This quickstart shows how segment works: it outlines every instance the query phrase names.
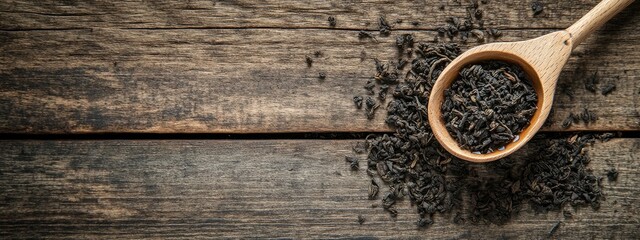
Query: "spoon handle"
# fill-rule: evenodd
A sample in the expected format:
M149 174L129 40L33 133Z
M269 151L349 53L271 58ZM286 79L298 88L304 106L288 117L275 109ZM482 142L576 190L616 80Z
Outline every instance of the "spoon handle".
M633 0L603 0L584 16L570 27L565 30L571 34L573 50L592 33L603 25L621 11L635 1Z

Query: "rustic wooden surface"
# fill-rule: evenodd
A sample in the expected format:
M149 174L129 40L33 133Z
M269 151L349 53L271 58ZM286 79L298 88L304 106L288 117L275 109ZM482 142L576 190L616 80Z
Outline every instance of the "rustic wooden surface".
M343 159L356 140L279 139L284 135L267 140L77 140L78 135L58 135L70 140L15 140L6 133L30 134L103 133L135 133L121 136L136 138L136 133L197 133L386 132L383 108L371 122L352 105L351 97L364 93L363 83L374 74L373 58L393 59L395 34L414 33L419 40L431 40L448 15L464 16L463 0L389 1L350 1L240 0L138 1L14 0L0 2L0 135L5 140L0 142L0 238L186 238L225 237L266 238L419 238L450 239L505 238L544 239L554 223L564 221L554 237L581 239L601 238L624 239L640 238L639 195L640 166L638 162L640 139L620 138L589 148L593 160L591 166L599 177L613 166L621 172L618 182L604 182L606 199L598 212L585 207L576 211L572 220L564 220L560 212L536 215L527 210L505 226L485 225L452 225L448 215L437 217L434 226L425 230L415 229L415 208L402 201L397 220L372 205L380 202L367 200L367 176L362 172L350 172ZM588 108L600 115L597 124L572 126L568 131L630 131L633 138L640 129L640 14L640 4L636 2L578 48L561 75L559 84L573 89L573 98L560 93L556 96L556 123L543 131L566 131L558 125L567 115ZM520 41L565 28L591 9L599 0L546 1L543 14L533 17L529 0L502 1L492 0L484 8L486 25L504 30L500 41ZM381 15L393 23L392 36L374 41L357 39L359 29L374 30ZM583 88L584 77L598 71L601 84L615 82L618 87L610 96L590 93ZM325 54L308 68L303 59L318 49ZM337 16L337 28L328 27L327 16ZM327 72L327 80L318 81L318 72ZM361 226L356 222L359 214L368 220ZM361 62L361 51L367 52L367 58ZM478 43L462 44L465 49Z
M376 29L378 17L383 16L393 20L402 19L404 23L394 24L396 28L411 29L435 29L434 25L440 24L451 14L464 15L469 2L464 0L387 1L318 1L268 0L257 2L249 0L218 1L204 0L172 1L168 0L144 1L79 1L75 0L57 1L53 0L37 1L13 0L0 3L1 14L4 18L0 25L1 29L68 29L107 28L165 28L172 29L195 28L228 28L232 29L253 28L299 28L304 29L315 28L328 29L327 17L331 15L337 16L339 29ZM502 28L531 29L555 29L566 28L586 13L600 1L596 0L549 1L545 2L545 11L534 18L531 8L530 1L522 0L505 1L499 0L489 0L486 8L492 10L485 13L487 23ZM418 21L421 25L413 26L411 21ZM442 5L445 9L439 10Z
M437 216L433 226L424 230L417 230L415 208L404 201L399 206L399 216L394 220L382 209L369 207L381 200L367 200L368 177L364 171L351 172L343 157L350 154L355 140L206 140L74 141L0 141L0 232L0 236L14 237L90 238L107 237L130 238L155 237L159 238L232 237L263 238L267 237L288 238L321 237L325 238L380 237L402 238L425 237L436 239L494 239L502 237L521 239L544 239L555 222L564 222L553 237L579 239L607 238L612 239L634 239L640 237L640 188L637 183L640 176L640 139L617 139L588 148L592 158L590 165L597 176L605 176L605 170L614 167L621 172L617 182L603 181L606 198L599 211L581 207L566 221L560 212L536 215L527 210L505 225L453 225L450 216ZM358 214L366 218L364 225L357 224ZM519 154L536 154L526 149Z
M392 35L409 32L415 34L417 39L431 40L435 34L432 27L444 24L445 13L465 10L451 1L431 1L426 7L409 3L370 2L353 4L288 1L259 4L248 1L193 1L178 3L174 1L140 2L80 1L12 1L0 3L0 122L0 131L18 133L77 133L110 132L189 133L358 132L390 131L383 123L384 109L380 109L374 121L367 121L363 112L355 110L351 98L357 94L364 94L363 83L374 74L373 56L387 61L395 56L394 37L378 38L379 42L357 39L357 31L364 28L375 29L378 16L386 15L390 22L403 16L404 21ZM585 106L601 116L596 124L574 126L568 130L640 130L640 33L636 30L640 22L640 4L634 4L579 47L561 76L560 84L568 84L575 93L573 99L559 93L556 105L558 123L543 130L559 132L561 122L570 112L579 113ZM504 29L503 41L516 41L536 37L568 26L595 5L596 1L569 1L548 5L541 16L532 18L528 1L490 1L484 8L488 25ZM602 84L614 81L619 87L610 96L585 91L583 73L589 75L598 71ZM308 69L303 57L321 49L326 54ZM338 29L329 29L326 18L331 15L338 16ZM320 71L327 72L328 78L321 82L317 77ZM441 2L448 3L445 11L434 10ZM425 22L414 29L409 23L413 20ZM362 49L369 53L366 61L360 61Z

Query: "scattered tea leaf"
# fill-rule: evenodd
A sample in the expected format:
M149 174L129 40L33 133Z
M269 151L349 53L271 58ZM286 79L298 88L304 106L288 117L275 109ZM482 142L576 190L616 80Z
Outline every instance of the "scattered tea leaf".
M537 15L539 15L544 9L544 8L543 4L539 1L535 1L531 4L531 8L533 12L534 16Z
M353 100L355 104L358 109L361 109L363 104L363 97L361 96L355 96L354 95Z
M612 182L613 181L617 181L618 175L619 175L618 171L614 168L610 168L612 169L607 170L606 177L607 175L608 181Z
M377 197L379 190L379 186L372 178L371 183L369 186L369 192L368 190L369 196L368 194L369 199L375 199Z
M379 26L380 37L381 36L387 36L389 35L391 31L391 27L385 19L384 17L380 17L378 22Z
M329 26L331 27L335 27L337 22L336 23L336 18L333 16L329 16L328 18Z
M305 61L308 67L311 67L313 62L313 59L309 56L305 56Z
M375 37L370 33L363 30L360 30L358 34L358 38L361 39L369 38L373 39L377 41Z
M326 73L324 72L320 72L318 76L320 80L322 80L326 79Z
M603 86L601 91L602 95L608 95L616 89L616 85L612 83L609 83L604 86Z
M554 235L555 233L559 228L561 224L561 223L559 220L557 223L553 225L548 234L548 237L550 237Z
M586 78L585 85L585 89L591 92L595 93L596 91L596 83L597 85L599 81L598 77L598 73L596 70L590 77Z
M348 156L345 156L345 161L350 164L350 169L353 171L355 171L359 169L359 160L357 158Z

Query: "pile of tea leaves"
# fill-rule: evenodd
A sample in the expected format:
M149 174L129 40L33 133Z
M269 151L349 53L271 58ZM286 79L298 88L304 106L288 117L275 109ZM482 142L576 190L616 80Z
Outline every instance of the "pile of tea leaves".
M429 123L427 113L428 99L435 82L446 66L462 52L454 40L466 43L469 36L475 36L479 42L502 36L499 30L486 27L478 1L472 1L464 18L449 17L444 27L438 28L438 32L432 43L420 42L411 34L397 34L395 43L398 53L388 57L390 61L386 62L374 59L375 75L364 84L365 95L354 96L353 100L357 108L363 110L367 118L372 120L377 110L386 110L386 124L396 132L392 134L372 134L352 148L355 154L366 156L366 169L360 166L360 156L346 156L350 170L359 171L365 169L370 178L368 199L379 199L383 209L393 217L397 216L396 202L408 199L416 209L418 216L416 223L420 228L432 225L434 215L439 214L457 224L472 223L504 224L527 206L535 212L562 211L567 204L576 207L589 206L597 210L603 198L601 190L602 177L595 176L587 166L590 160L584 148L597 141L605 141L612 137L611 133L599 134L587 134L548 138L539 134L522 149L510 156L487 164L473 164L455 157L446 151L435 138ZM534 111L537 98L520 67L494 62L488 63L467 67L467 82L462 81L453 87L473 91L479 87L471 82L471 77L492 74L508 82L501 93L502 100L523 99L508 107L513 115L508 119L500 119L497 124L518 122L517 126L500 126L511 131L508 142L527 124ZM391 28L385 18L380 18L380 38L391 34ZM474 150L484 152L499 148L500 141ZM358 37L376 39L371 33L360 31ZM485 127L502 134L502 130L489 122ZM467 108L456 109L464 116L471 109ZM562 215L571 217L571 211L564 210ZM478 118L486 117L484 112L478 112ZM590 119L595 118L595 114L585 114ZM615 174L612 170L609 179L615 179ZM486 93L487 98L496 97Z
M357 144L354 148L355 154L367 154L366 171L371 178L369 199L381 199L383 208L393 216L397 215L396 202L407 198L417 209L418 216L417 225L423 227L431 225L435 214L450 215L454 223L477 222L504 224L527 203L536 211L560 210L565 205L598 207L602 197L600 186L601 179L586 168L590 158L582 149L597 139L597 134L576 135L566 139L538 139L527 145L528 150L519 152L512 157L487 164L471 164L452 156L435 140L427 118L428 99L432 86L447 64L462 52L455 43L417 43L401 57L410 64L409 70L403 70L404 66L395 62L382 62L375 60L376 75L364 85L369 95L374 95L378 89L379 102L368 96L365 101L365 110L369 116L387 100L387 112L386 123L395 130L394 134L369 135L364 142ZM347 157L352 169L356 171L358 162L352 157ZM356 105L362 104L363 97L357 95L354 99ZM390 90L392 98L383 98L381 94ZM413 40L413 36L405 34L401 38ZM385 185L389 190L381 190Z
M442 117L446 124L446 129L457 142L461 148L474 152L483 153L489 153L502 148L517 139L518 134L528 126L536 110L537 96L531 81L520 66L502 61L486 61L464 67L452 84L444 93L444 101L441 107Z

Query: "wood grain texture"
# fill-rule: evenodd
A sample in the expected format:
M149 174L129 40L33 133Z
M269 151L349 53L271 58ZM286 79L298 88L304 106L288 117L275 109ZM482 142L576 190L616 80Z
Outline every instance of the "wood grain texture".
M590 11L568 28L566 29L571 35L571 41L574 48L584 41L588 37L612 18L636 0L603 0Z
M468 1L462 0L388 1L379 0L371 1L361 1L267 0L258 2L250 0L199 0L177 1L167 0L145 1L108 1L102 0L86 1L68 0L64 1L48 0L41 1L15 0L0 2L0 29L10 30L25 29L124 28L328 28L327 16L337 16L337 28L346 29L377 29L377 18L382 15L394 22L400 18L404 22L393 24L395 29L434 29L453 13L459 16L465 16ZM545 10L539 15L534 17L529 0L516 0L510 1L492 0L487 4L479 4L485 12L487 24L501 28L552 29L565 29L585 14L600 1L597 0L545 1ZM412 20L422 23L416 27L411 25ZM444 10L439 9L444 5Z
M0 132L25 133L92 133L97 132L214 133L331 132L373 132L390 131L383 123L384 109L380 109L373 121L367 121L362 111L355 110L351 98L364 93L362 87L365 81L374 75L373 57L387 60L395 58L394 38L378 38L379 42L358 39L356 29L323 29L308 22L314 20L303 13L318 6L300 7L297 2L268 3L263 6L240 1L207 2L238 9L212 12L189 9L186 2L172 4L127 2L109 5L104 1L48 1L39 5L26 0L0 4L0 22L5 30L0 32ZM575 93L573 99L559 94L555 105L559 122L571 112L578 113L586 106L600 115L597 124L574 126L568 130L640 130L640 54L638 50L640 35L635 29L640 23L639 7L636 3L587 41L570 60L559 81L568 84ZM514 8L493 11L507 16L486 15L486 19L512 24L500 40L517 41L540 36L553 30L531 30L527 28L553 28L548 25L573 19L578 7L588 11L595 1L549 4L541 18L528 17L531 11L520 3L491 1L493 7L510 6ZM339 17L360 23L365 22L354 12L372 12L364 17L369 21L375 21L384 5L399 14L426 14L440 11L430 9L417 11L415 7L375 2L346 8ZM615 82L619 88L607 97L585 91L580 73L590 74L598 71L602 83ZM433 40L434 31L412 31L393 31L393 34L414 33L418 39ZM303 58L317 50L324 51L324 57L315 60L312 68L307 68ZM205 21L199 18L204 16L243 19L250 23L244 25L231 21ZM308 20L304 28L295 28L294 16ZM329 75L324 82L316 78L321 70ZM559 123L543 130L548 131L562 130ZM370 54L364 62L359 59L363 50ZM222 24L221 26L194 24L198 22ZM45 30L57 26L60 30ZM205 2L191 1L197 5ZM584 70L576 73L578 66Z
M591 167L597 176L604 176L605 170L615 167L620 173L617 183L604 181L603 190L607 198L597 212L589 208L571 209L575 217L566 220L557 212L536 215L527 209L504 226L486 225L453 225L450 216L437 216L432 227L425 230L415 229L416 209L403 200L398 207L400 214L394 221L382 208L371 208L380 201L367 199L368 177L364 171L351 172L343 156L351 154L352 140L272 140L232 141L215 140L65 141L1 141L0 149L0 236L12 237L87 238L116 237L125 239L150 238L243 237L250 238L282 237L351 238L401 238L424 237L435 239L493 239L504 237L511 239L544 239L554 223L561 219L563 223L554 236L560 239L633 239L640 236L640 216L638 211L640 191L636 181L640 178L640 139L617 139L606 143L599 143L588 149L592 157ZM362 226L357 223L357 215L363 215L367 220ZM536 154L524 148L519 154Z

